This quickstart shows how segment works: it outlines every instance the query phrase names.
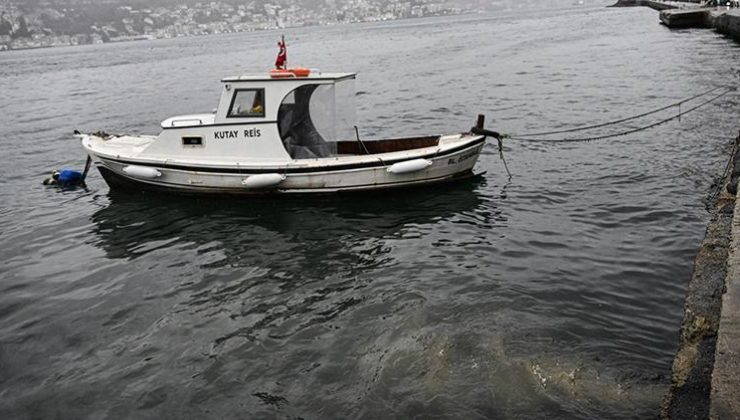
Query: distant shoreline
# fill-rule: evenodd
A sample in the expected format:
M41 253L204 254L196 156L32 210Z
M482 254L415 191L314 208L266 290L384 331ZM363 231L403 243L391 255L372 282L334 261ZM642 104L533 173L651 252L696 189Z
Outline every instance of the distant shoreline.
M73 42L71 41L88 35L82 34L71 36L67 36L70 41L63 43L35 45L24 46L13 48L6 44L0 44L0 53L15 51L32 50L63 47L71 47L91 45L96 45L158 40L188 38L206 36L243 33L283 30L312 27L322 27L344 25L398 21L451 16L459 16L472 15L482 13L478 11L465 11L458 13L442 13L435 15L404 17L394 19L372 20L353 22L342 22L319 24L311 24L277 27L258 27L247 30L221 31L208 33L190 34L179 34L176 36L158 36L150 34L134 35L106 41L88 42ZM52 39L58 36L50 36ZM27 42L34 42L30 40Z
M448 11L438 14L421 16L401 17L393 19L386 19L344 22L321 23L317 24L289 25L281 27L276 26L272 27L256 27L246 30L220 31L216 31L208 33L186 34L179 34L175 36L159 36L148 34L134 35L106 41L86 42L75 42L81 37L88 36L84 34L69 36L67 42L53 44L31 45L9 48L9 44L4 44L0 43L0 54L4 52L44 49L62 47L75 47L80 46L125 43L129 42L187 38L217 35L245 33L293 29L313 27L326 27L359 24L368 24L386 22L392 22L430 18L436 18L454 16L465 16L490 13L495 12L516 12L520 9L503 9L494 11L481 11L469 10L452 13ZM552 10L562 10L579 9L584 5L572 5L568 7L560 7ZM53 35L51 38L58 37Z

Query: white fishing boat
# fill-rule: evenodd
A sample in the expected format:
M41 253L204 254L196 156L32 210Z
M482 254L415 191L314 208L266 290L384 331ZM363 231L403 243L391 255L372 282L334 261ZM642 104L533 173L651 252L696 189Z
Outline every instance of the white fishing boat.
M110 187L138 190L163 190L182 193L255 194L284 193L319 193L384 189L439 183L470 176L488 135L497 134L483 129L482 120L468 133L374 140L361 139L354 124L355 73L324 73L302 69L283 69L222 79L223 87L218 106L213 113L170 117L161 122L162 131L158 136L94 134L78 134L85 150Z

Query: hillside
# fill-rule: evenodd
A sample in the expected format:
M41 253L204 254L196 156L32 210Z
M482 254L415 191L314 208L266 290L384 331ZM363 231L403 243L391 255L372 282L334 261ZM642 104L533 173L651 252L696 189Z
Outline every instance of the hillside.
M0 0L0 50L10 49L109 42L143 38L167 38L218 33L249 31L281 27L374 21L452 14L488 9L548 7L570 4L571 0L458 0L454 2L447 0L252 0L245 1L231 0L202 1L184 0L30 0L18 1Z

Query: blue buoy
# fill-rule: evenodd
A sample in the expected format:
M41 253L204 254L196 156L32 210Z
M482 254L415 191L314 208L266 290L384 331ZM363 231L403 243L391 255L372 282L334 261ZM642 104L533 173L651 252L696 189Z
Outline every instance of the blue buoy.
M64 187L84 186L85 185L84 181L91 164L91 158L88 156L84 171L80 172L68 169L64 169L60 171L56 170L52 171L51 177L44 180L43 185L54 185Z
M57 180L59 184L64 185L69 185L78 184L83 181L83 177L82 173L72 170L64 169L58 173L58 176Z

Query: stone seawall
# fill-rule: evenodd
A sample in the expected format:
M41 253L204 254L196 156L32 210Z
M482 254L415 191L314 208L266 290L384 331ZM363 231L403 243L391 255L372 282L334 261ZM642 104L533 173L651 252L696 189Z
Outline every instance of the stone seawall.
M740 42L740 10L735 9L724 13L717 13L713 12L711 13L710 24L716 31L731 37Z
M730 242L727 263L727 273L724 283L725 289L721 299L721 312L717 334L712 376L709 419L735 419L740 418L740 382L738 378L740 374L740 200L736 199L734 215L731 227ZM734 169L730 182L730 192L737 192L737 183L740 176L740 158L735 155ZM740 139L740 134L736 141L736 150Z
M679 347L673 362L671 380L671 388L663 403L661 414L662 419L707 419L710 413L710 396L712 389L712 375L715 362L715 353L722 309L722 296L725 289L725 281L728 271L728 258L732 244L731 235L733 224L733 217L740 219L740 216L734 213L737 178L734 173L740 173L740 155L734 146L732 157L736 170L728 174L716 187L721 189L713 204L711 220L707 228L705 237L695 257L692 276L687 288L684 315L679 337Z
M719 183L719 191L713 204L711 220L707 228L706 235L695 257L693 273L687 289L683 320L679 337L679 347L673 363L670 390L664 401L661 413L662 419L740 419L740 384L737 379L740 372L740 201L736 198L740 173L740 135L735 141L731 156L731 169Z

